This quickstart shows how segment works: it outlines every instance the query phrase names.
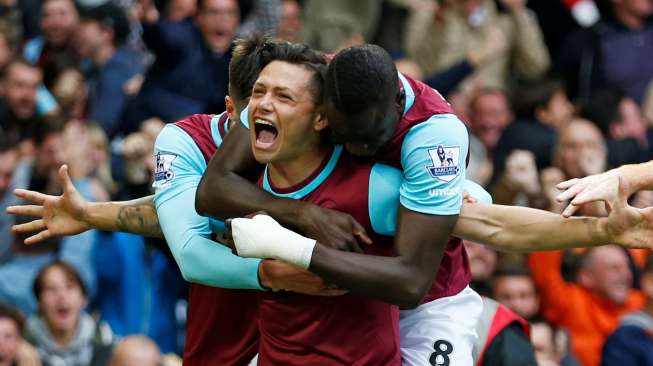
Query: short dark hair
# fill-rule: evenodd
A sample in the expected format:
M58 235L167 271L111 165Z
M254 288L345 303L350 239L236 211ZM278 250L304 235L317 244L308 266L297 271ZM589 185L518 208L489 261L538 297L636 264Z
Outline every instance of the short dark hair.
M110 2L107 2L101 5L92 7L85 7L80 10L80 16L82 20L96 21L102 26L112 29L114 34L113 44L116 46L120 46L125 43L130 33L130 24L124 10L120 7Z
M591 97L581 106L580 115L581 117L589 120L596 125L605 137L609 137L610 133L610 125L621 120L621 115L619 109L620 102L627 96L620 89L614 88L606 88L593 93Z
M0 77L1 79L5 79L8 77L9 71L14 65L21 65L37 70L41 73L41 69L38 66L31 63L22 57L15 57L7 63L5 67L1 70L0 71Z
M379 46L370 44L360 46L351 47L341 51L334 57L327 69L325 88L326 96L336 109L344 113L357 113L386 103L396 96L398 81L398 76L396 68L389 53Z
M565 91L565 87L562 81L557 79L547 79L536 81L524 81L519 84L512 96L516 117L523 119L534 119L537 108L546 108L556 92Z
M296 65L300 65L314 72L311 82L312 86L312 92L314 99L317 103L322 103L324 98L324 82L326 71L326 60L323 53L314 50L305 44L285 42L277 42L275 43L266 43L262 49L261 58L261 70L270 63L274 61L281 61Z
M229 64L229 93L232 98L241 101L251 96L253 86L261 70L262 61L261 60L261 52L265 44L269 42L273 42L271 38L258 34L249 37L236 39L234 43L231 60Z
M497 267L494 272L492 276L493 278L506 277L531 277L531 273L527 267L520 264L510 263L508 264L504 264Z
M25 319L22 313L17 309L9 305L0 303L0 319L7 318L15 322L19 332L19 334L22 333L25 325Z
M83 295L87 296L86 289L79 273L76 269L69 264L61 260L57 259L44 267L39 271L33 283L33 292L38 302L40 298L44 288L45 275L50 269L57 268L61 269L69 279L71 279L79 286L81 290Z

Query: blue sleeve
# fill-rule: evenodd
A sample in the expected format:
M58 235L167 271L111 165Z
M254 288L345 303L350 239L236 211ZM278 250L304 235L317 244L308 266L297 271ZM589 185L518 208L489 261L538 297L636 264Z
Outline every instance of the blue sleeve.
M401 171L392 167L381 164L375 164L371 171L369 182L368 205L369 215L372 227L375 232L382 235L394 235L396 230L397 214L399 202L399 192L403 178ZM492 200L490 194L477 184L468 180L464 180L464 190L466 190L480 202L484 203L491 204Z
M488 192L482 187L478 184L470 180L465 180L464 186L464 190L468 192L472 197L476 198L478 202L486 204L492 204L493 200L489 192Z
M242 110L240 114L240 120L243 125L248 129L249 129L249 119L248 121L249 106L248 106Z
M465 166L469 143L467 130L464 124L453 114L434 115L427 121L417 125L410 130L404 140L401 152L401 162L404 173L404 177L400 191L400 201L403 206L410 210L422 213L436 215L458 215L462 204L462 194L465 177Z
M210 219L201 216L196 212L193 204L198 184L206 167L206 163L200 151L190 137L184 131L173 125L169 125L158 135L155 145L156 162L155 183L156 190L154 199L161 228L184 278L188 281L216 287L248 289L261 289L258 279L258 270L260 259L248 259L239 257L233 254L230 249L210 239L212 233Z

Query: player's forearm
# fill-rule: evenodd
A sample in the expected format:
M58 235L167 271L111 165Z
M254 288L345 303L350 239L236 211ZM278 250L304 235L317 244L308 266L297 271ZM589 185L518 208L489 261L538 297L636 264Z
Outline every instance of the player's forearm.
M89 203L85 222L92 228L108 231L117 231L126 232L151 237L163 237L153 200L154 196L149 196L129 201Z
M620 174L632 187L631 191L648 190L653 190L653 161L648 162L639 164L625 165L619 168Z
M400 257L387 257L375 256L339 251L318 243L315 247L309 268L309 270L323 278L326 282L335 284L355 294L398 305L405 308L412 308L418 305L428 289L435 273L420 273L416 266L408 264ZM428 278L428 281L419 281L419 278ZM438 266L432 265L430 267L435 270Z
M469 240L489 245L497 250L522 252L563 249L578 247L591 247L608 244L609 236L606 227L606 218L575 217L566 219L560 216L546 211L522 207L479 204L464 204L458 221L454 229L454 235Z
M248 180L233 172L224 172L214 174L208 169L198 188L196 199L196 209L201 215L210 216L222 220L232 217L245 216L255 212L264 211L286 225L296 226L304 202L276 197L264 191Z

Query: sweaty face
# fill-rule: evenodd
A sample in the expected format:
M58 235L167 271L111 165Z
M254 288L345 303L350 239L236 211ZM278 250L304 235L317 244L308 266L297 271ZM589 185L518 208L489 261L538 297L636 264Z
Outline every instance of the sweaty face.
M197 23L208 46L213 52L220 53L227 51L234 37L240 21L240 15L238 3L234 0L204 0L202 5L198 12L197 19Z
M79 20L77 11L72 0L51 0L43 5L42 10L41 28L48 43L56 47L64 46L65 44L76 29Z
M519 315L527 319L535 315L538 310L538 301L534 283L529 277L523 276L504 276L496 279L493 284L493 290L494 298L499 302L514 311Z
M48 325L51 330L61 332L74 330L76 326L81 312L86 302L85 297L81 289L74 279L69 277L61 268L56 266L48 269L44 277L43 288L39 302L40 309Z
M254 85L249 105L250 138L256 160L261 163L278 162L290 160L313 146L319 144L321 134L315 128L316 106L310 85L314 72L303 66L279 61L275 61L265 66Z
M381 110L372 108L354 115L348 115L337 110L333 103L327 101L326 108L327 117L331 130L331 141L336 144L340 144L344 145L348 152L355 156L368 157L374 156L391 137L394 133L397 122L401 115L395 103L391 102L384 104L386 107Z
M36 100L37 88L41 81L41 74L39 70L30 66L18 63L14 63L9 66L5 83L5 99L10 109L18 119L27 119L32 117L36 111Z

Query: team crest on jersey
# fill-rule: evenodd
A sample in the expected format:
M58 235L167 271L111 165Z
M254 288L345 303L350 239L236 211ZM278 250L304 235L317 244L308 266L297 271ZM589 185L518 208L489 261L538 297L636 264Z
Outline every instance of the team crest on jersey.
M433 178L449 183L460 174L460 147L456 146L444 146L440 145L435 148L429 149L428 152L433 165L426 167Z
M168 153L162 153L160 152L155 155L155 167L154 182L156 187L160 188L168 184L174 177L174 172L172 168L172 162L176 159L177 155Z

